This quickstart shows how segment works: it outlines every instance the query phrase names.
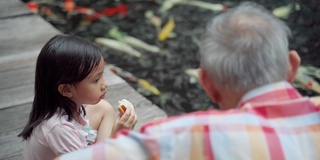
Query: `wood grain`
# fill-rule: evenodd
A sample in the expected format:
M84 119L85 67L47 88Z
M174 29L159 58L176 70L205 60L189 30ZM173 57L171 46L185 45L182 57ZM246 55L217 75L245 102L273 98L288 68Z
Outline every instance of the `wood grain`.
M8 18L12 17L25 15L27 14L31 14L31 12L27 9L26 5L22 3L18 0L0 0L0 18L5 19L3 18Z

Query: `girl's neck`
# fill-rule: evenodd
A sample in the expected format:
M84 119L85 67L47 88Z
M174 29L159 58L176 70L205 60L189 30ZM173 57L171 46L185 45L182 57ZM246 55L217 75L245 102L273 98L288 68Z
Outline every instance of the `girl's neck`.
M82 109L81 105L80 107L76 107L78 108L73 112L72 117L73 119L80 123L79 121L79 117L80 118L83 111L81 111Z

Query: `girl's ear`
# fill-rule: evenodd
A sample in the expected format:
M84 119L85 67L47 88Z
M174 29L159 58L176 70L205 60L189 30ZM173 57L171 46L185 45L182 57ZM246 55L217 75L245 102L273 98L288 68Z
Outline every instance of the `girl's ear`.
M58 90L61 95L69 98L72 97L72 93L71 90L70 85L66 84L61 84L58 86Z

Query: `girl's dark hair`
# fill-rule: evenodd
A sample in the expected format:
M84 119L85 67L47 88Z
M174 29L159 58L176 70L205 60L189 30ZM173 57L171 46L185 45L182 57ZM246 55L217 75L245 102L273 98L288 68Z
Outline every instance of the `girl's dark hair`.
M90 74L92 70L96 68L100 61L102 56L102 50L89 41L76 36L66 35L56 35L45 44L38 56L35 75L35 94L32 108L27 125L19 135L26 141L31 136L33 129L37 126L44 120L50 119L59 108L62 108L68 116L68 120L70 121L72 117L72 113L76 110L76 104L68 98L61 95L58 90L59 84L71 84L73 85L78 83L84 79Z

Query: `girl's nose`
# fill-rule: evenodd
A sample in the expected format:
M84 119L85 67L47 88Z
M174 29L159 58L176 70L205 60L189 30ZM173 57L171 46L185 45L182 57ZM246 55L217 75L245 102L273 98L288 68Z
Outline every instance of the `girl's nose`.
M108 86L108 85L105 79L103 77L103 81L102 88L104 91Z
M106 89L108 87L107 83L104 83L103 88L104 89Z

